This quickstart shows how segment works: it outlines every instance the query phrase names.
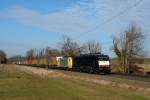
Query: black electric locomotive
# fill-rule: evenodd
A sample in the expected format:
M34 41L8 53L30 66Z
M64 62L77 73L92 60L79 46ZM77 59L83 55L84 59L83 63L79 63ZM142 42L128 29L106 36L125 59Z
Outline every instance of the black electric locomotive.
M95 53L93 54L84 54L79 56L75 56L73 59L74 64L73 65L73 70L84 72L93 73L109 73L111 72L111 68L110 59L108 55L104 55L100 53Z

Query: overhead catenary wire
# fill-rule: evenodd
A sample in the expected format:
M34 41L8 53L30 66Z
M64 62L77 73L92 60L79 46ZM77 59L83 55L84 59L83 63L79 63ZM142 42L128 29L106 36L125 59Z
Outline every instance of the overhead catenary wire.
M104 21L104 22L97 25L96 24L96 28L95 26L94 28L84 32L78 36L77 35L76 40L80 41L79 40L79 39L86 35L87 35L92 32L98 29L103 28L101 27L108 23L112 21L118 17L119 17L124 14L128 12L130 10L134 8L135 8L141 4L144 0L140 0L138 1L132 5L121 11L117 14L113 16L107 20ZM109 44L113 42L109 40L110 41L106 41L102 43L104 44Z
M92 32L98 29L103 28L101 27L108 23L112 21L118 17L119 17L124 14L128 12L130 10L137 7L137 6L141 4L144 0L140 0L138 1L132 5L131 5L127 7L125 7L127 8L123 10L118 13L110 18L104 21L104 22L97 25L95 25L97 26L89 30L84 32L75 38L78 42L79 40L79 39L86 35L87 35ZM113 42L109 40L109 41L102 42L105 44L109 44ZM77 47L77 49L78 49L78 48Z
M89 30L82 33L82 35L80 34L77 38L76 36L77 40L78 40L84 36L87 35L92 32L98 29L108 23L112 21L118 17L119 17L124 14L128 12L130 10L137 7L137 6L141 4L144 0L140 0L138 1L134 4L131 6L130 6L125 9L121 11L117 14L105 21L104 22L97 25L96 24L96 28L95 26L94 28Z

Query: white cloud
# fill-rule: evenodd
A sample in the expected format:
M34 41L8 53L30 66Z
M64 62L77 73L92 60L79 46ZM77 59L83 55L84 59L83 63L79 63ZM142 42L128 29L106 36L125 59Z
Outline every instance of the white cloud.
M150 7L149 8L150 1L142 0L144 1L138 0L114 0L116 1L108 0L91 0L94 2L90 3L88 8L92 8L92 9L95 14L98 25L99 23L99 28L103 27L102 31L113 33L120 33L120 31L126 29L127 26L133 22L137 23L143 30L145 30L149 29L148 27L150 24L149 19L150 15L149 11ZM122 12L124 13L120 13L122 14L119 13ZM150 34L148 33L147 33L145 34ZM136 7L135 5L136 3ZM126 11L124 12L122 11ZM149 31L150 33L150 30Z
M84 11L83 10L80 6L76 5L70 8L66 9L65 9L61 11L52 13L44 14L38 13L40 12L33 11L29 9L21 7L13 7L9 9L6 10L5 15L6 17L13 18L19 22L23 24L32 26L37 27L50 32L70 33L81 33L93 27L94 23L93 22L88 20L88 18L84 17L84 12L85 12L86 15L86 11ZM0 16L4 16L4 13L1 13Z
M145 11L149 12L149 7L148 5L150 2L147 1L147 6L142 5L142 4L135 8L136 9L131 9L122 15L117 17L105 24L102 24L125 9L127 9L132 6L137 2L140 0L117 0L113 1L109 0L81 0L80 4L76 4L68 8L66 8L60 11L44 14L42 14L36 11L29 9L21 7L13 7L8 9L4 12L0 13L0 16L14 18L19 22L23 24L33 26L50 32L67 33L84 33L91 30L91 32L95 30L102 31L106 33L120 33L120 30L126 28L128 24L132 22L132 21L135 22L141 26L145 26L141 28L146 28L144 27L150 24L150 23L146 22L145 24L145 19L149 19L150 14L145 13ZM96 29L94 28L97 27Z

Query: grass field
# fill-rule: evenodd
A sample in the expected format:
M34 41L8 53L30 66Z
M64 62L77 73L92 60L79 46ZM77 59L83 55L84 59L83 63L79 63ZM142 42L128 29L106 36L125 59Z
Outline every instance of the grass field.
M150 96L149 98L148 95L141 93L133 91L120 89L113 87L109 86L105 86L92 83L93 82L80 81L76 79L64 78L60 77L42 78L39 77L34 75L25 73L20 71L14 67L9 65L9 66L4 65L3 68L1 65L0 70L0 100L150 100Z

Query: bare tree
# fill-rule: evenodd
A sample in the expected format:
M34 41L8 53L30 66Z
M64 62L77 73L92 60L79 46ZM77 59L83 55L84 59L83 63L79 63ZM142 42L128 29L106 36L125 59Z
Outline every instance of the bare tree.
M115 36L113 39L113 50L117 56L119 60L121 65L123 66L123 71L127 73L129 73L130 69L131 66L132 68L133 61L132 63L132 59L134 59L134 58L142 56L144 51L143 52L144 44L144 35L141 31L136 25L132 24L133 25L130 25L128 29L122 34L118 35L120 36Z
M45 54L44 54L47 59L50 55L51 53L51 48L50 47L46 47L45 50Z
M101 46L99 42L91 41L87 41L89 42L84 43L82 47L83 47L83 53L100 53L101 51Z
M26 58L29 59L33 59L36 52L35 53L35 49L31 49L27 51L26 54Z
M60 43L61 49L61 51L62 55L69 56L79 55L80 53L80 47L77 42L76 42L71 39L72 38L66 35L63 35L62 42Z
M7 61L6 57L6 53L2 50L0 50L0 64L6 63L6 59Z

